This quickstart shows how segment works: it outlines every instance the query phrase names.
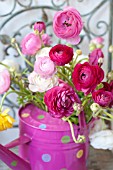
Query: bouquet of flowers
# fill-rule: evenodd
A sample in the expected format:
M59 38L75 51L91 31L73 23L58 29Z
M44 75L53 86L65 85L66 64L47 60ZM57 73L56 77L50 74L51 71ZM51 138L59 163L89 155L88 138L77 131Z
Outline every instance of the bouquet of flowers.
M0 110L0 131L5 130L13 126L14 119L9 115L8 116L9 109L3 109L3 103L6 96L11 93L15 93L18 95L17 100L20 106L24 106L28 103L32 103L43 110L47 111L51 116L58 119L62 119L62 121L67 121L70 125L74 124L78 124L78 117L80 113L84 111L86 122L90 122L93 117L102 119L109 120L113 119L112 113L113 111L113 70L107 74L106 81L104 81L105 75L102 67L104 56L101 48L103 47L103 39L100 37L93 39L90 44L90 48L91 52L87 58L81 58L82 54L82 50L78 49L74 51L73 47L80 42L80 33L83 27L83 23L81 17L79 13L75 8L71 7L66 7L65 9L56 13L53 20L53 30L57 37L61 39L66 40L66 44L58 44L52 47L51 46L52 41L50 36L46 32L46 26L44 22L36 22L33 27L33 32L26 35L23 39L21 43L21 51L18 44L14 38L12 38L11 43L16 49L21 56L27 64L25 69L18 71L18 64L14 65L14 62L7 60L0 62L0 94L4 94L1 101Z

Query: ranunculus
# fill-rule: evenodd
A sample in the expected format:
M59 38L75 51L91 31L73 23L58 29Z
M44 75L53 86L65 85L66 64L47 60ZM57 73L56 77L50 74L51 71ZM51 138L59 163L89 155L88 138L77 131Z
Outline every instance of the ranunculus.
M41 40L39 36L32 33L31 33L27 35L23 38L23 39L21 43L22 51L23 54L28 55L32 55L36 54L37 51L41 48L42 44Z
M53 77L47 79L43 78L40 77L37 73L33 71L28 77L29 83L29 89L33 92L44 92L48 90L57 85L58 85L58 77L57 76L53 76Z
M79 97L78 96L72 88L73 87L68 86L67 84L65 85L61 84L61 86L56 86L46 92L44 97L44 101L48 108L49 112L53 117L58 118L62 118L64 116L68 116L72 114L74 110L73 107L73 105L76 101L76 103L80 103Z
M4 70L0 72L0 94L2 94L7 91L10 87L10 74L8 70Z
M80 63L76 65L72 74L72 76L73 84L74 84L76 89L79 91L81 91L85 93L86 95L93 91L99 83L103 80L104 76L104 71L97 65L98 66L93 66L88 63L89 62L84 62L86 63L80 64Z
M109 106L112 100L113 100L113 96L111 92L107 91L104 91L104 89L100 89L92 93L93 100L100 105L100 106L105 107Z
M45 56L46 57L38 57L34 65L34 71L40 75L40 76L44 78L48 78L52 76L54 76L52 75L56 73L55 63L54 65L54 63L49 57Z
M37 57L49 56L49 52L51 48L52 47L45 47L41 49L37 52L36 56L36 60L39 58Z
M34 25L34 30L38 30L40 34L42 31L45 31L46 27L44 22L40 21L38 23L37 21Z
M104 40L102 37L94 37L96 38L92 39L90 43L99 44L103 44Z
M53 29L55 33L58 38L65 39L70 43L74 45L79 43L80 39L80 36L79 35L83 27L83 24L80 14L75 8L71 7L67 7L62 11L58 11L54 17L53 22Z
M50 46L52 42L51 37L47 34L43 34L41 37L44 45L46 46Z
M89 63L92 65L96 65L104 63L103 62L104 55L101 49L96 49L92 51L89 55ZM103 60L100 60L101 59ZM102 61L102 62L101 63L101 61Z
M51 49L49 53L49 55L52 61L55 62L56 65L61 66L62 66L68 63L72 60L74 53L73 54L73 49L72 48L65 45L59 44L57 45L56 45L53 47Z

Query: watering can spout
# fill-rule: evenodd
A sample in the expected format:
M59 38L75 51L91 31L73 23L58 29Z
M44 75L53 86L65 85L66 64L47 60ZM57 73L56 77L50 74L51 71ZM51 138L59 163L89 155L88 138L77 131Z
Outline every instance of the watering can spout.
M11 148L18 145L19 144L26 143L30 141L30 139L25 136L23 136L17 139L5 146L4 146L0 144L0 160L1 160L5 163L13 170L31 170L31 167L29 163L18 156L7 148Z

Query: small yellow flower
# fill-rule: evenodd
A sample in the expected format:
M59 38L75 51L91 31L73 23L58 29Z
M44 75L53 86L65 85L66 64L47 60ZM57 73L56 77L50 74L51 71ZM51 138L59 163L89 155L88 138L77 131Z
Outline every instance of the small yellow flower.
M14 122L16 121L9 115L8 116L9 109L5 109L4 111L0 113L0 131L2 131L12 127Z

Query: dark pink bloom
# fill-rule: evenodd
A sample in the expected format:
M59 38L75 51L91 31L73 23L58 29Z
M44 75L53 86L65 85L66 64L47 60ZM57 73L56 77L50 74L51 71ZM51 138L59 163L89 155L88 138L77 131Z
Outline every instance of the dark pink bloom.
M27 35L23 38L23 39L21 43L22 51L23 54L28 55L32 55L36 54L37 51L41 48L42 44L41 40L39 36L32 33L31 33Z
M52 42L51 37L47 34L43 34L41 37L44 45L46 46L50 46Z
M51 48L50 53L49 51L49 55L52 61L55 62L56 65L62 66L68 63L72 60L74 53L73 54L73 49L72 48L65 45L59 44Z
M72 77L73 83L75 86L75 87L78 91L82 91L83 92L87 95L88 94L94 90L98 84L100 84L104 77L104 71L97 65L98 66L93 66L88 63L88 62L84 62L86 63L80 64L80 63L76 65L72 74Z
M101 49L99 48L94 50L89 54L89 63L92 65L96 65L104 63L103 62L104 55Z
M8 90L10 87L10 74L8 70L4 69L5 70L0 71L0 94L2 94L7 91L8 91Z
M46 27L44 22L40 21L38 23L37 21L34 25L34 30L38 30L40 34L42 31L45 31Z
M54 62L48 57L46 56L44 57L38 57L34 65L34 71L40 75L40 76L44 78L48 78L52 76L52 75L56 73L56 70Z
M100 89L92 93L92 95L94 102L99 104L100 106L105 107L109 106L113 99L113 97L112 93L108 91L104 91L104 89Z
M69 43L74 44L78 44L80 40L80 36L79 35L83 27L83 24L80 14L75 8L71 7L67 7L62 11L58 11L54 17L53 22L53 28L55 33L58 38L59 36L59 38L67 40Z
M44 97L44 101L48 108L49 112L53 117L57 118L61 118L65 116L68 116L72 114L74 110L73 107L74 102L79 103L80 103L80 100L78 96L73 89L69 86L67 84L61 83L61 86L57 86L52 88L46 92Z

